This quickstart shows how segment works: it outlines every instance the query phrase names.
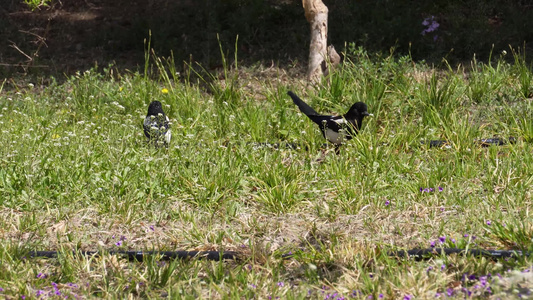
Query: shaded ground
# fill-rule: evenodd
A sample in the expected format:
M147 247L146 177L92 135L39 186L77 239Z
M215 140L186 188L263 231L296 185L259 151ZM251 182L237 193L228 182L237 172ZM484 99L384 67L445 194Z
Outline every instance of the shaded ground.
M148 1L132 0L87 0L55 1L51 7L32 12L19 0L1 0L0 11L0 71L0 77L13 77L21 74L42 75L54 75L60 79L63 75L98 66L105 67L112 63L120 70L144 68L145 59L145 40L149 39L158 56L167 57L173 54L178 70L183 70L186 62L198 62L209 70L222 66L220 48L229 60L234 60L236 49L239 63L250 66L261 64L268 66L274 65L284 68L305 67L309 41L309 32L300 1L288 0L226 0L179 1L157 0ZM516 49L525 47L527 54L532 50L526 43L533 40L533 2L496 0L486 1L472 1L467 6L463 2L435 1L413 5L411 1L366 1L339 0L325 2L329 9L330 19L328 39L340 52L354 50L360 46L372 53L389 55L392 46L396 55L408 55L415 60L425 60L440 65L444 56L451 64L470 61L475 53L477 61L487 61L490 57L494 58L511 46ZM423 20L431 20L439 24L430 32L424 32L428 29Z
M191 1L131 1L80 0L56 3L51 7L32 12L17 1L11 1L0 9L0 26L8 29L0 33L0 61L1 67L0 76L10 76L18 73L45 74L71 74L78 70L84 70L98 65L104 67L112 63L121 69L135 69L140 66L144 67L145 43L151 30L151 45L159 55L167 57L173 54L177 61L198 61L209 68L218 67L221 63L218 39L227 55L233 57L231 53L235 46L235 37L242 31L247 38L239 38L238 47L239 61L262 61L290 61L295 58L305 56L307 44L307 24L300 6L287 4L273 5L266 3L255 5L256 15L251 14L248 8L226 14L225 10L240 6L218 4L218 1L202 1L193 5ZM280 31L302 40L297 47L274 38L280 35ZM262 23L275 24L278 28L269 27L268 32L254 27ZM294 30L286 30L297 25L302 33L299 38ZM249 25L243 24L245 18L255 20ZM259 10L264 10L264 14L258 14Z

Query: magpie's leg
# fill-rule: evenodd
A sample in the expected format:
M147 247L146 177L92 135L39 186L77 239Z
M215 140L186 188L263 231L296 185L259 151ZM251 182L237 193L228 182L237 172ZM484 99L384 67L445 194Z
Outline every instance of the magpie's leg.
M342 145L338 144L335 144L335 151L336 155L340 155L340 146Z

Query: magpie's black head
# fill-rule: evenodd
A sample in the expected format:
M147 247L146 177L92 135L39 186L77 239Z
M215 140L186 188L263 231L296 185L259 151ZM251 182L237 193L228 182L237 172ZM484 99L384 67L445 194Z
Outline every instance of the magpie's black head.
M148 116L151 115L157 116L159 114L165 115L164 114L162 107L162 105L160 101L153 101L149 104L148 111Z
M358 119L362 120L365 116L372 116L372 115L368 113L367 106L364 102L358 102L352 105L352 106L344 116L345 119Z

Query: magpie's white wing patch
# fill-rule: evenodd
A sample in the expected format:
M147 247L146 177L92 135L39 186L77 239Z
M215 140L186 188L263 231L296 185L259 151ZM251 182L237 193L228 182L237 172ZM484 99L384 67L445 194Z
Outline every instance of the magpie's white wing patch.
M327 127L325 134L327 140L332 143L337 144L342 144L342 143L345 139L345 137L342 131L338 132L335 131L328 128Z
M346 124L346 120L343 118L339 118L337 119L333 119L331 120L340 125L342 124Z

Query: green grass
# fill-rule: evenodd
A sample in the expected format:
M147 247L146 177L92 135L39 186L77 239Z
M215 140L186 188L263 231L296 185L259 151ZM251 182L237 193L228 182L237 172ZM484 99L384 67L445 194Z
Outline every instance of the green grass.
M65 83L41 87L3 84L0 96L0 217L0 294L10 298L49 298L48 293L93 298L135 298L208 299L265 299L270 296L291 299L339 297L398 299L410 294L418 299L434 298L436 293L454 293L451 297L463 298L462 287L472 292L472 297L515 297L533 288L531 281L518 287L515 273L531 268L531 258L491 261L484 258L449 256L424 261L400 260L387 256L387 250L425 248L445 236L444 247L532 250L533 223L531 215L533 176L532 132L533 104L525 90L531 86L531 72L518 55L515 65L499 60L491 66L474 61L469 72L460 67L442 71L404 57L373 57L360 48L350 50L344 65L317 87L307 89L304 81L288 74L286 70L235 66L224 60L225 73L210 75L194 69L182 78L174 71L172 59L155 58L155 65L147 64L144 75L136 73L119 74L111 67L99 73L90 70L69 78ZM285 92L291 88L321 112L344 113L354 101L365 101L376 117L366 119L359 136L342 147L340 156L321 148L324 141L317 127L296 109ZM181 261L159 262L156 257L139 264L115 256L83 257L72 254L71 250L229 250L242 252L246 258L243 262ZM145 143L141 125L149 101L160 100L172 122L173 140L168 148L151 148ZM478 138L517 136L516 145L481 148L471 142ZM294 142L302 145L302 150L253 148L256 142ZM57 259L21 258L30 250L58 250L63 254ZM420 140L449 139L450 147L430 149ZM280 255L291 251L295 258L283 261Z

